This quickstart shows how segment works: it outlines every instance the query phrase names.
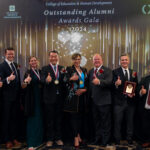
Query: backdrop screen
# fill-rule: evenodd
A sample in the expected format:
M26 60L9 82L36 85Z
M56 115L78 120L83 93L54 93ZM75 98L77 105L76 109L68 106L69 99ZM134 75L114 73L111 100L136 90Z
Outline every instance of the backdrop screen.
M147 70L150 60L150 1L146 0L73 0L63 0L65 1L54 0L0 0L0 61L2 62L4 58L4 49L10 46L14 47L16 51L16 60L21 66L22 71L23 73L28 66L28 58L33 55L38 57L40 61L40 66L48 64L48 51L53 49L58 50L60 57L60 61L59 63L65 66L71 65L71 55L76 52L81 53L82 57L81 65L86 67L88 69L92 68L92 58L94 53L99 53L103 56L104 65L113 69L119 66L119 56L123 53L128 53L130 56L130 67L138 72L139 77L143 76L147 74Z

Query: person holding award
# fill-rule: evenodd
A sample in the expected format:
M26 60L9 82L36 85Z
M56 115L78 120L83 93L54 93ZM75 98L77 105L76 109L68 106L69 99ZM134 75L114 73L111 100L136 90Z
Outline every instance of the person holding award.
M27 117L27 142L28 150L35 150L35 148L41 145L43 141L43 125L41 105L42 95L42 87L41 80L40 71L38 68L38 60L35 56L31 56L29 59L29 61L30 69L27 70L24 76L24 82L22 85L22 86L24 93L24 100L25 98L24 104L25 102L24 109L25 114Z
M131 69L129 67L130 59L129 61L129 56L126 54L122 54L120 57L120 67L114 70L113 71L113 87L112 92L113 101L114 127L114 135L115 141L117 145L120 144L121 136L121 130L123 119L125 116L126 126L126 136L128 143L128 144L132 144L133 128L133 123L135 107L135 87L138 82L137 73Z
M99 54L95 54L93 57L93 62L94 66L89 72L89 92L90 96L89 98L93 100L93 104L92 108L93 112L93 116L95 127L95 141L91 144L95 145L98 145L105 146L109 143L111 132L111 90L112 76L112 72L109 68L104 66L103 63L102 56Z
M44 85L43 90L43 96L45 115L45 120L46 132L45 130L46 135L46 139L47 141L46 146L48 147L52 147L54 142L54 140L57 145L62 146L63 144L61 131L62 123L62 118L63 100L63 75L61 72L64 67L59 65L58 64L59 57L58 56L58 52L55 50L53 50L49 52L49 64L46 66L42 67L41 76L41 80Z
M87 70L84 68L80 66L81 60L81 56L79 53L75 53L72 55L72 59L73 65L71 66L66 68L66 72L65 81L67 89L67 98L65 99L64 106L64 111L69 112L70 114L70 118L71 126L73 131L74 141L74 145L77 149L79 147L80 143L84 143L83 142L81 138L81 131L83 126L84 115L86 107L87 97L86 98L87 86Z

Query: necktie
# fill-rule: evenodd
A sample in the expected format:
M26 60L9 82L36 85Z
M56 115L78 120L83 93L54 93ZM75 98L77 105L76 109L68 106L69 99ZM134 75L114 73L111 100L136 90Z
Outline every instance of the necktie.
M13 63L10 63L11 68L14 73L14 74L17 78L17 73L15 67Z
M128 74L126 69L125 72L125 80L128 81Z
M94 72L96 76L97 71L97 67Z
M54 67L54 71L56 72L56 64Z
M14 73L14 74L16 77L15 79L17 83L18 81L18 76L17 71L13 63L10 63L11 68Z
M94 70L93 77L93 79L96 78L97 68Z
M148 95L147 99L148 97L147 104L150 105L150 91L149 89Z

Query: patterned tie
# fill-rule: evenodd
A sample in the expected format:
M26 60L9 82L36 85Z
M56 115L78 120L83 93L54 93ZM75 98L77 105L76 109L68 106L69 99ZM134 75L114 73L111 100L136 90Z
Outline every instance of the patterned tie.
M94 72L96 76L97 71L97 67Z
M15 67L13 63L10 63L11 68L14 73L14 74L17 78L17 73Z
M15 78L18 83L18 76L17 71L13 63L10 63L11 68L14 73L14 75L17 77Z
M128 74L126 69L125 72L125 80L128 81Z

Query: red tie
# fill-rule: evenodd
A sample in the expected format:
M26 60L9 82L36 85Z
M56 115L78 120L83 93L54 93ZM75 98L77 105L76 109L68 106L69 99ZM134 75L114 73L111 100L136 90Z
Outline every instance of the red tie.
M96 76L97 71L97 67L94 72Z
M150 91L149 89L148 96L147 104L150 105Z
M93 79L96 78L97 68L94 70L93 77Z

